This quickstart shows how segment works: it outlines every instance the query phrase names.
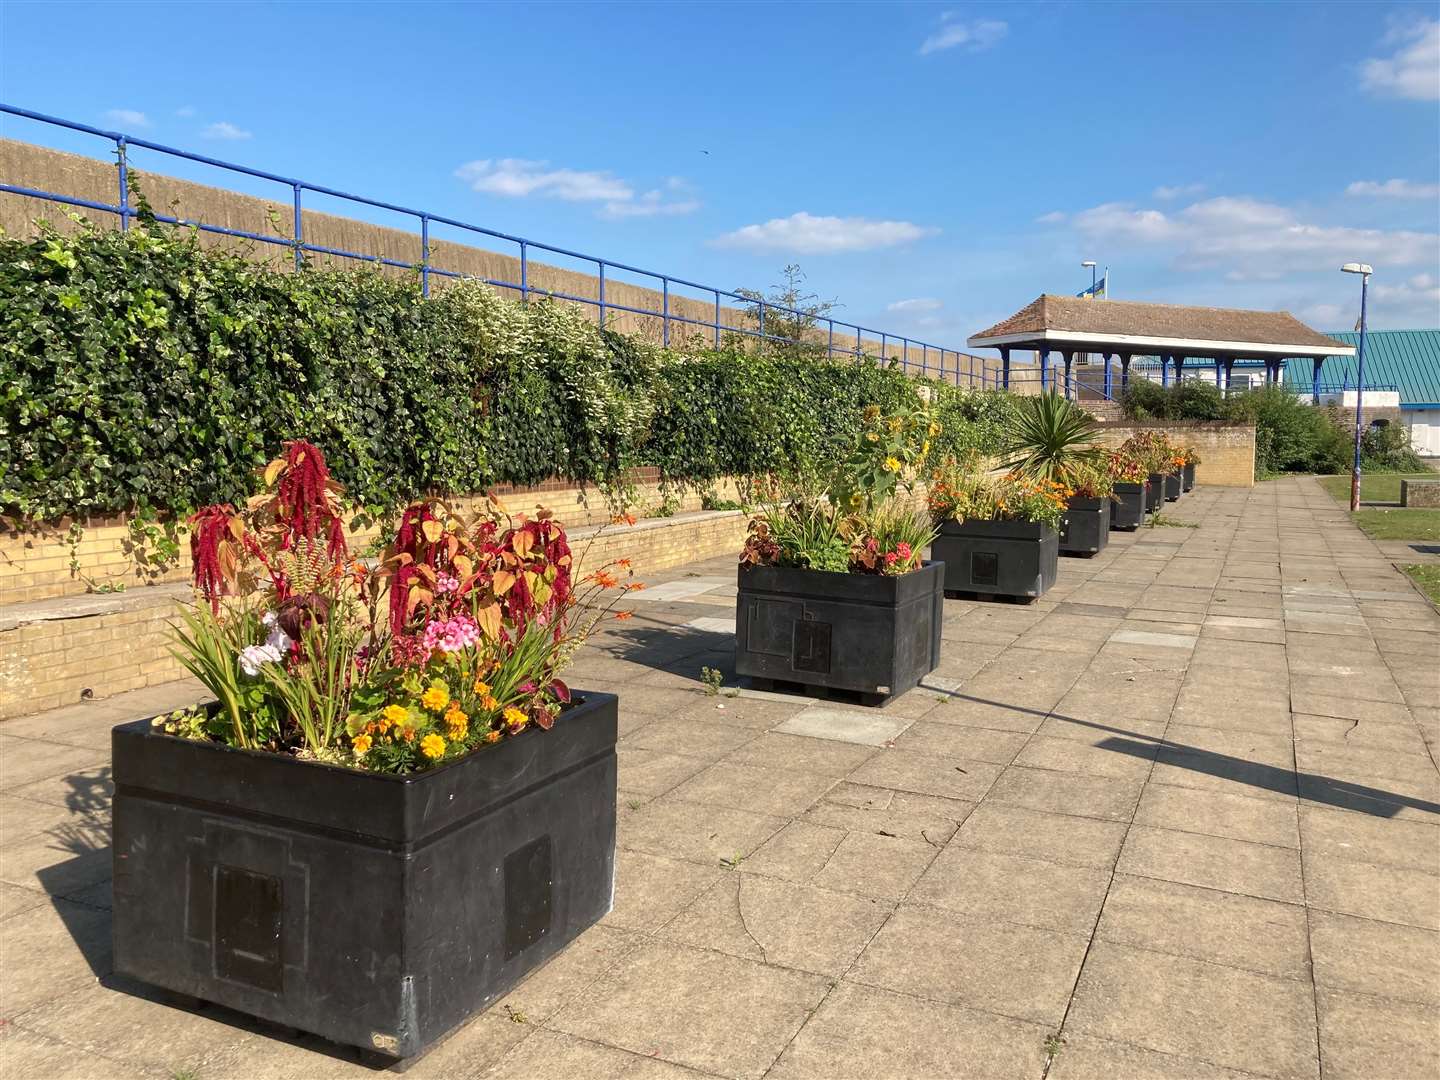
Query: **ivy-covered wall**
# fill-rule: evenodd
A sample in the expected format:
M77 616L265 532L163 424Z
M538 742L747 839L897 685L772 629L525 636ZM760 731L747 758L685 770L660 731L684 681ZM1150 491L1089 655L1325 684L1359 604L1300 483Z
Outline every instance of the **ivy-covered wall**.
M252 255L202 248L190 232L153 226L124 233L88 230L66 237L49 230L32 239L0 237L0 510L36 520L133 509L179 512L214 501L241 501L254 487L254 473L286 438L304 437L321 446L357 505L382 512L420 493L474 492L502 482L528 486L554 476L615 487L632 466L652 465L675 484L704 484L722 476L817 476L849 450L863 405L914 403L923 382L876 363L726 352L666 350L595 326L580 311L552 302L514 303L480 284L462 283L423 300L417 286L365 270L311 269L297 275L256 262ZM930 383L943 433L937 454L993 444L1009 405L1007 395Z

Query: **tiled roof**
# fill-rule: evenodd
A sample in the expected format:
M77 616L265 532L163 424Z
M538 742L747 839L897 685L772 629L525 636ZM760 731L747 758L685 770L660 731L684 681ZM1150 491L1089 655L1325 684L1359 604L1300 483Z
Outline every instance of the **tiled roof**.
M1056 296L1045 294L1012 316L970 338L972 346L982 339L1048 331L1119 335L1127 338L1142 337L1252 343L1314 349L1345 344L1308 327L1287 312L1270 312Z
M1367 331L1365 347L1365 385L1393 385L1399 389L1402 404L1440 404L1440 329ZM1322 363L1321 380L1325 385L1354 384L1356 375L1356 357L1330 356ZM1288 364L1284 376L1286 383L1306 389L1313 385L1313 365L1310 359L1295 359ZM1358 346L1358 332L1334 332L1330 336L1349 345Z

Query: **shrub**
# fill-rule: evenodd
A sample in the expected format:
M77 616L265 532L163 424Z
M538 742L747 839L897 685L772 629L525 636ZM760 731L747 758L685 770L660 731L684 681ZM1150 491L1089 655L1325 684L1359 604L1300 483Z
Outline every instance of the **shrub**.
M1391 422L1373 424L1363 433L1361 442L1362 470L1369 472L1425 472L1425 464L1414 451L1408 432L1404 425Z
M1344 436L1333 409L1316 408L1292 390L1279 384L1255 389L1229 398L1226 402L1227 418L1251 421L1256 425L1256 476L1289 471L1332 473L1345 471L1349 459Z
M300 274L223 249L202 248L191 230L138 226L125 233L87 229L67 237L45 228L33 239L0 236L0 508L34 520L131 510L184 513L200 505L244 502L271 447L296 437L321 445L353 504L374 513L392 511L417 494L469 493L503 483L529 485L557 476L622 492L627 469L652 464L670 484L704 486L725 476L815 481L854 448L866 405L889 413L921 407L921 385L891 364L712 351L675 352L593 326L583 310L537 299L521 305L478 283L461 281L424 300L415 280L390 278L373 269L307 269ZM932 382L931 410L942 429L934 450L945 454L994 443L1010 406L1006 394L962 390Z
M1166 387L1147 379L1139 378L1131 381L1120 400L1127 416L1140 420L1166 420L1189 421L1217 420L1225 417L1225 400L1218 389L1210 382L1192 379Z

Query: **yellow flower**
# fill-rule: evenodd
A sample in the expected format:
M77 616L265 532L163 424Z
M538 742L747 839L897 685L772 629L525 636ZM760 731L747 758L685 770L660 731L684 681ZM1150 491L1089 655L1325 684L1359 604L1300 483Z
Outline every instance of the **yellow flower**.
M932 421L928 428L928 432L929 436L933 437L939 434L941 430L940 424Z
M507 707L502 714L507 725L513 732L517 732L523 728L528 721L527 715L519 709L512 707Z
M921 455L928 455L930 448L930 442L928 439L923 442L921 450Z
M473 686L473 692L478 695L484 696L490 694L491 687L481 679L477 679Z
M446 753L446 742L440 735L432 733L424 737L421 741L420 748L423 755L433 760L437 760Z
M871 442L879 442L879 435L874 432L868 432L866 435L866 439Z
M367 734L362 734L352 739L352 747L354 752L357 757L362 757L367 753L371 746L372 742L371 736Z
M468 732L468 715L453 702L444 717L449 737L453 740L462 740Z
M493 712L498 706L498 701L493 695L486 693L481 700L481 705L485 710Z
M893 456L885 458L884 467L885 471L892 472L897 472L901 469L901 464L899 460Z
M450 701L450 695L448 689L443 682L437 680L421 695L421 702L427 709L437 712L445 708Z
M399 705L389 704L382 712L382 732L389 726L393 725L397 726L405 723L408 719L408 710Z

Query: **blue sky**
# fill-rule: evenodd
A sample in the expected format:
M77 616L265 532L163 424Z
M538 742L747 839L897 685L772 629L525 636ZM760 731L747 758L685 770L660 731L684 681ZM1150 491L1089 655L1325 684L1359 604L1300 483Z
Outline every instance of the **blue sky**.
M842 318L951 347L1044 292L1074 292L1089 284L1085 257L1111 267L1116 298L1290 310L1320 328L1348 328L1357 306L1355 281L1336 272L1345 259L1372 261L1372 326L1440 325L1440 28L1434 4L1003 3L790 4L33 4L0 4L0 100L716 285L768 287L788 261L801 264L814 291L840 299ZM103 155L104 145L5 117L0 134ZM224 185L222 176L136 154L134 163Z

